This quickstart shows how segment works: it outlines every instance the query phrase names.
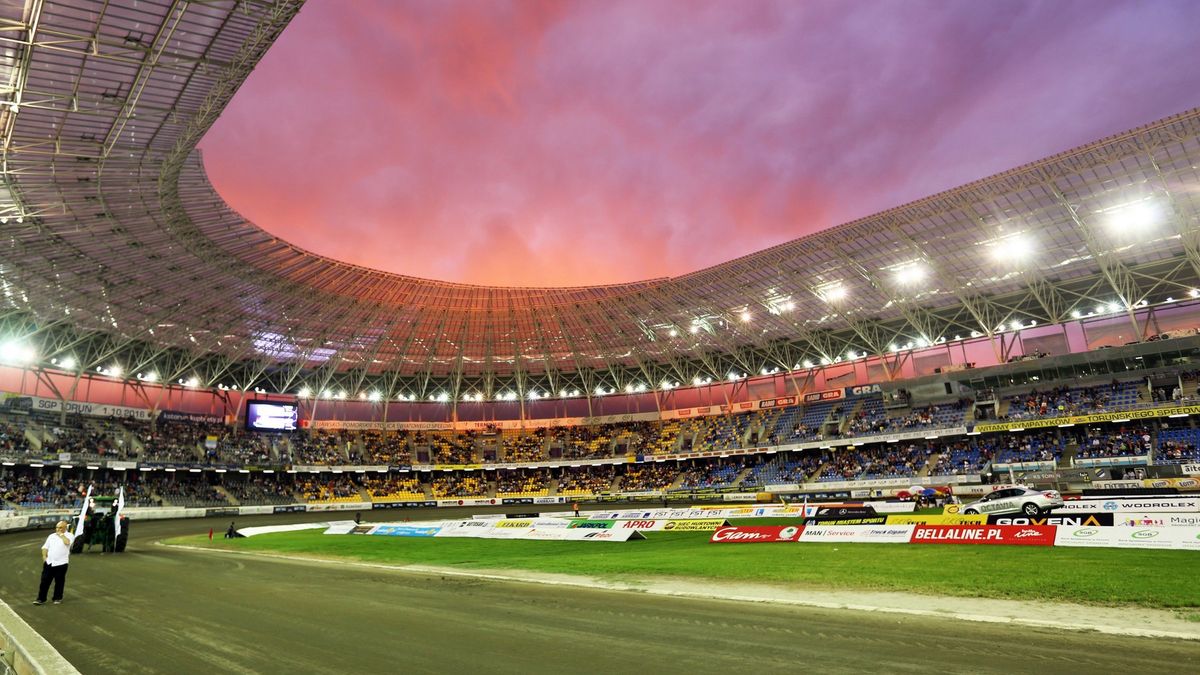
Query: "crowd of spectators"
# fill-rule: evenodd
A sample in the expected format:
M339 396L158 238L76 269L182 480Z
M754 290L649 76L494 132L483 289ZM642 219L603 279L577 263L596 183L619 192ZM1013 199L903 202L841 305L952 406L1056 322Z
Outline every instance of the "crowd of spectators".
M1115 430L1108 426L1090 426L1085 430L1076 450L1076 459L1093 459L1123 457L1146 456L1150 454L1153 448L1151 429L1147 427L1128 428L1120 427Z
M848 481L856 479L873 460L863 450L843 450L832 453L825 465L818 480L819 482Z
M1014 419L1057 417L1091 413L1104 411L1110 403L1112 395L1119 390L1120 385L1115 379L1111 384L1075 389L1064 385L1041 391L1035 388L1029 394L1013 396L1010 401L1007 418Z
M216 486L208 482L207 477L200 475L193 477L188 474L169 474L165 476L160 476L146 480L144 487L151 490L168 504L175 506L191 506L200 507L229 505L228 501Z
M545 470L531 469L519 469L498 471L496 492L497 496L516 497L532 497L545 496L549 494L549 475Z
M755 467L753 472L742 482L744 486L759 486L777 484L792 484L805 482L811 479L812 475L826 462L827 454L816 451L805 451L796 453L779 454L770 460Z
M985 449L991 453L995 462L1004 464L1011 463L1056 461L1061 454L1061 443L1054 429L1020 434L1002 434L976 437L978 447Z
M10 473L0 477L0 495L3 501L22 508L67 508L76 507L80 502L82 496L66 484L50 478L31 475L15 475Z
M661 491L670 487L678 477L680 470L677 462L655 462L657 463L626 465L626 470L621 482L621 490L627 492Z
M271 447L267 437L250 434L243 434L230 432L219 438L215 448L205 447L205 455L209 464L228 464L252 466L261 466L273 463Z
M396 432L387 432L375 430L368 430L363 432L360 438L364 449L364 460L367 464L378 465L404 466L411 464L411 458L408 446L407 436Z
M132 450L131 444L126 441L125 434L118 423L98 420L86 420L79 414L66 415L65 421L56 420L54 424L46 425L42 437L41 452L42 456L51 457L66 453L72 456L100 460L129 458Z
M0 456L9 457L23 456L29 452L29 446L23 425L7 420L0 420Z
M357 501L361 500L360 486L350 474L335 474L331 476L320 473L319 477L302 478L297 480L297 492L302 495L305 500L311 502L338 502Z
M612 456L612 435L608 427L600 426L581 426L579 427L558 427L553 429L551 437L552 448L555 444L561 445L561 456L566 459L587 459L606 458Z
M502 436L503 455L503 462L535 462L545 459L545 453L546 433L545 429L538 428L531 433L506 434Z
M242 480L230 480L225 482L223 486L227 493L241 505L270 504L288 504L296 501L289 484L276 477L269 478L255 477Z
M745 459L735 458L700 460L684 471L677 487L683 489L695 489L718 488L729 486L734 484L738 475L746 468Z
M979 474L992 459L993 451L989 448L980 447L964 441L953 441L941 445L941 453L937 461L928 474L934 476Z
M418 479L407 474L390 474L386 475L367 476L363 481L363 486L367 491L373 501L420 501L425 499L425 495Z
M1165 464L1195 463L1200 462L1200 452L1197 447L1200 443L1200 429L1190 428L1165 429L1160 432L1158 436L1159 445L1156 454L1156 463Z
M346 449L350 442L347 432L341 431L333 431L319 430L314 433L299 432L293 435L291 441L292 453L295 463L303 465L327 465L331 466L346 464L348 459Z
M565 469L559 479L557 494L564 496L583 496L610 492L614 478L614 468L610 466L590 466L588 467L569 467Z
M914 476L923 469L933 451L930 445L922 443L905 444L888 444L872 448L872 452L862 453L869 460L864 464L862 473L857 478L867 480Z
M436 499L471 497L487 497L487 485L481 476L476 473L467 473L460 475L443 475L433 479L430 485L432 495Z
M176 421L160 421L151 429L143 431L141 460L153 462L174 462L193 463L200 461L200 452L209 438L218 439L227 433L228 428L221 424L181 420Z
M460 465L477 463L475 448L475 435L472 431L451 436L440 433L433 433L428 436L428 441L431 451L431 461L435 464L456 464Z

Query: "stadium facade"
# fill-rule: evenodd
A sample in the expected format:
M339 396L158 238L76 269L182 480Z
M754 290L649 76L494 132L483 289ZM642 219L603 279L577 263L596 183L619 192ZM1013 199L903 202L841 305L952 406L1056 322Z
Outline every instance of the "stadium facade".
M359 419L503 419L614 414L759 400L1004 363L1049 343L1055 356L1130 343L1197 325L1200 314L1200 109L1182 113L910 204L681 277L597 287L511 288L456 284L383 273L311 254L265 232L227 206L207 180L196 145L301 6L301 2L153 3L94 1L63 3L37 1L3 7L5 91L0 106L4 162L0 192L0 334L4 339L3 390L69 399L237 414L245 397L302 396L312 417L324 398L326 414Z

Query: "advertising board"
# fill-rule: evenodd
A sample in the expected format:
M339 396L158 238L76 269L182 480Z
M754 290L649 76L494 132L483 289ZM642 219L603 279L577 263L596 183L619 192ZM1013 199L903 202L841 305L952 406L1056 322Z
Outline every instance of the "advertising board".
M1057 514L1036 517L1014 516L1001 516L993 515L987 517L987 524L1008 525L1096 526L1114 526L1114 514L1110 512L1079 512L1068 514Z
M1200 498L1173 497L1165 498L1147 498L1120 498L1073 500L1068 500L1060 507L1056 507L1053 512L1058 515L1064 512L1089 511L1154 513L1181 512L1200 512Z
M912 515L897 514L887 516L887 524L925 524L948 525L983 524L987 523L987 516L979 515L944 514Z
M909 543L917 525L806 525L800 538L800 542L819 543Z
M980 544L1003 545L1037 545L1046 546L1053 545L1055 541L1055 526L955 525L916 525L911 541L915 544Z
M732 526L720 528L714 531L709 543L770 543L793 542L798 541L804 528L803 526Z
M417 524L380 524L373 527L367 532L368 535L379 536L414 537L435 537L441 528L441 523Z
M1200 527L1111 527L1064 527L1058 527L1055 546L1082 547L1104 547L1150 549L1200 550Z

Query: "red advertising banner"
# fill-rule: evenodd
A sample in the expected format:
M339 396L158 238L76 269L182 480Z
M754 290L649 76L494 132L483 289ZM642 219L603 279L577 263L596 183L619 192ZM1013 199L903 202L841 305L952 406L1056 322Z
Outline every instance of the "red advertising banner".
M916 526L910 543L925 544L981 544L1050 546L1054 544L1057 526L1033 525L1026 526L1012 525L922 525Z
M758 402L758 408L763 409L796 405L797 400L795 396L789 396L772 399L762 400Z
M845 389L836 389L810 393L804 395L804 403L810 403L834 400L839 400L845 398Z
M804 527L797 525L793 526L733 526L720 528L714 531L709 543L763 543L794 542L798 541Z

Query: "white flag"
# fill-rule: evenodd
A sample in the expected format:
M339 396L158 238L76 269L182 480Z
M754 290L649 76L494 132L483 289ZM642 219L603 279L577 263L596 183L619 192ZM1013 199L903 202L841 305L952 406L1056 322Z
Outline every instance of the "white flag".
M84 527L84 523L86 516L92 493L93 488L90 484L86 493L75 530L74 536L78 537L82 534Z
M124 508L124 490L122 485L119 490L118 497L115 504L114 515L115 537L120 537L121 529L120 515Z

